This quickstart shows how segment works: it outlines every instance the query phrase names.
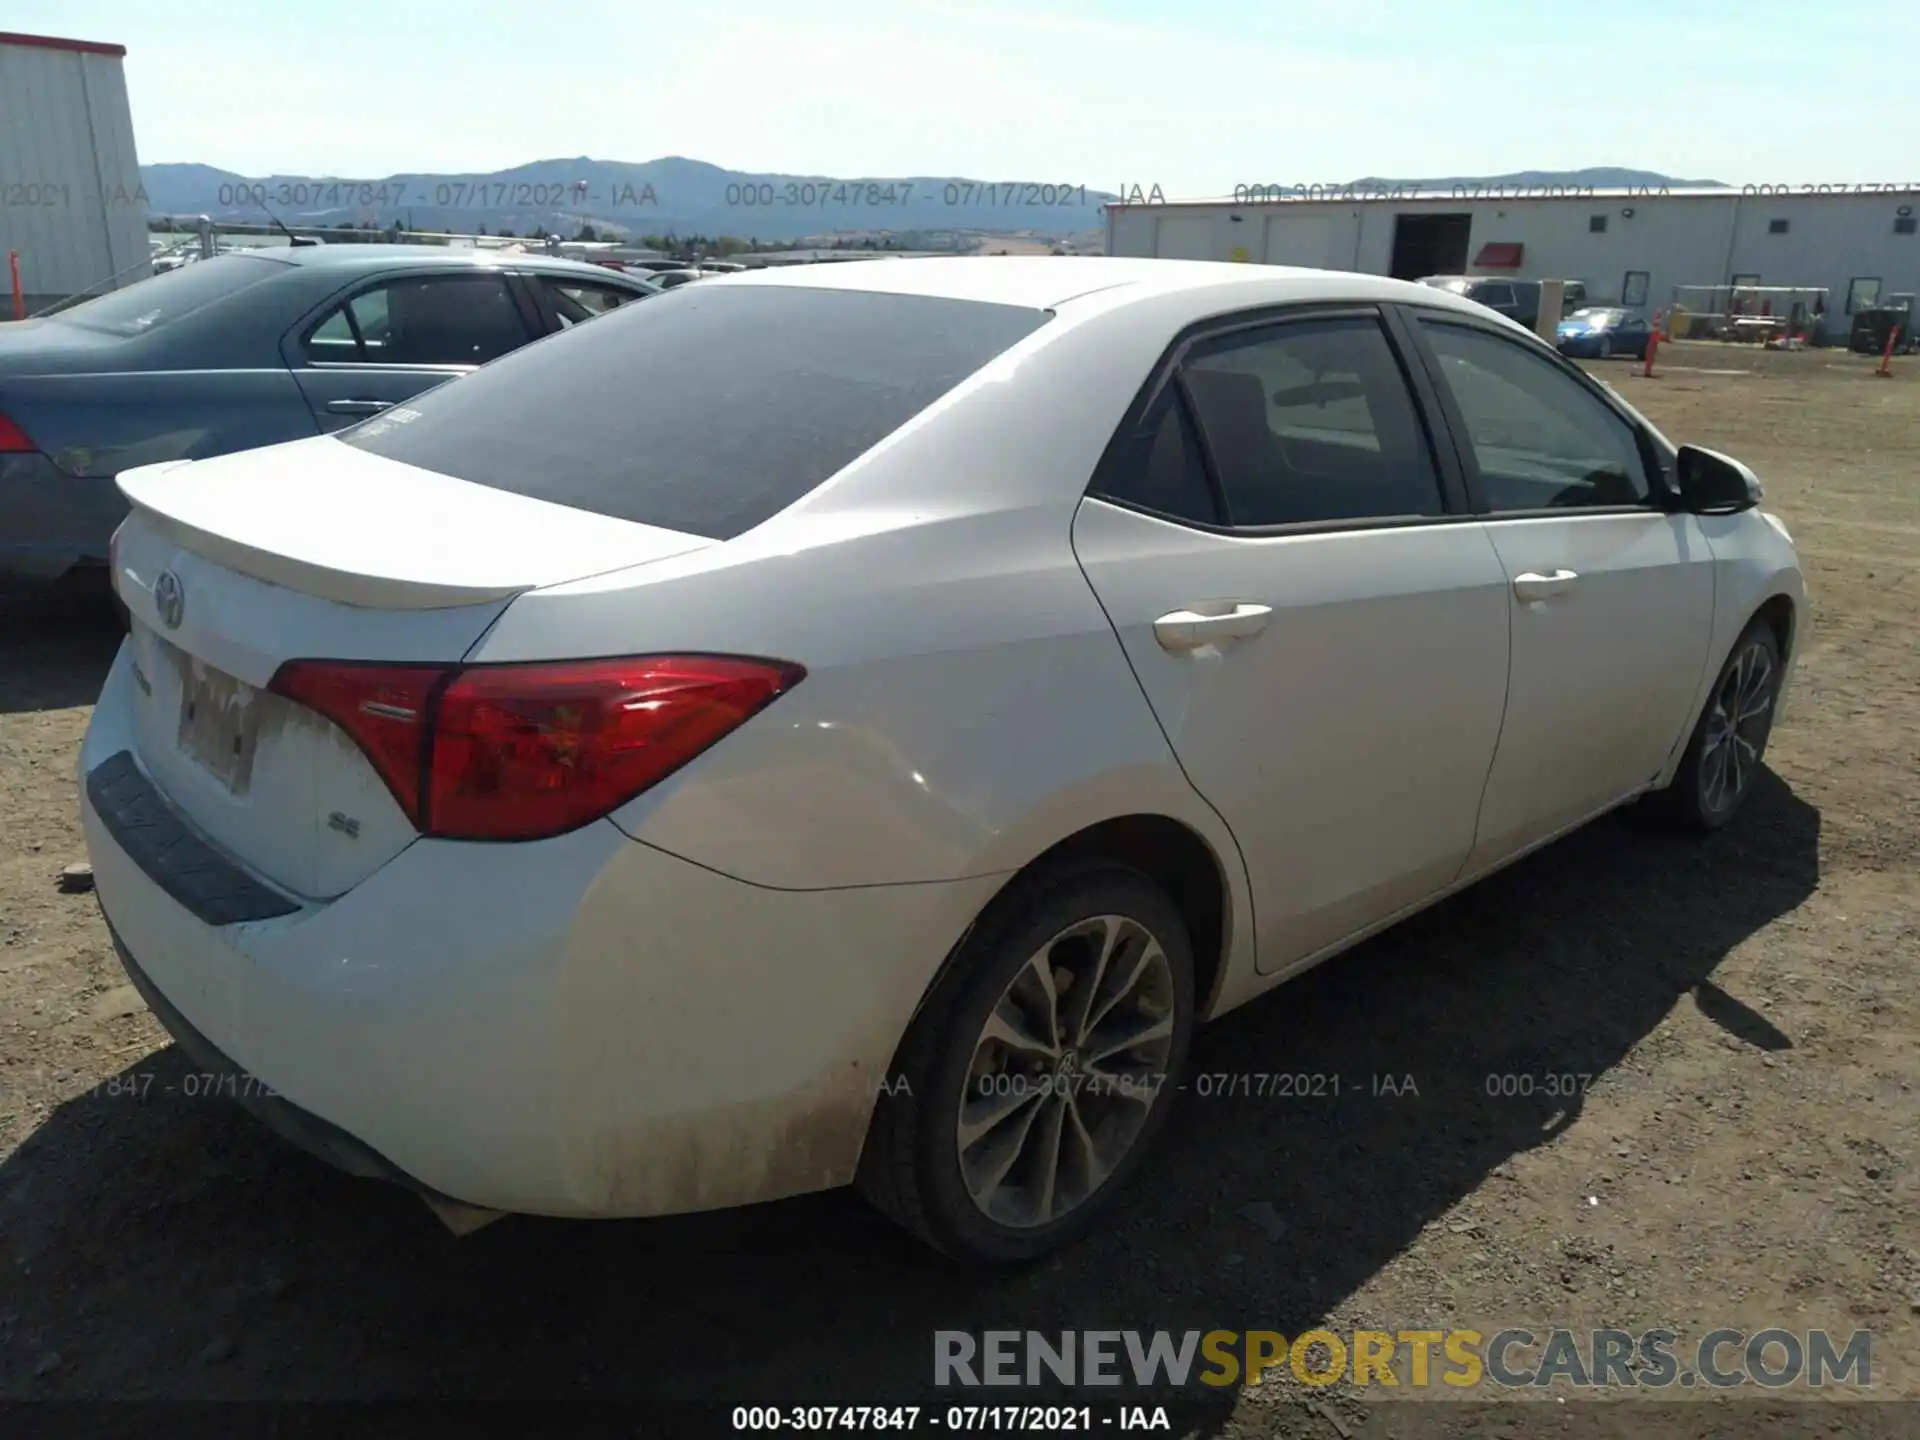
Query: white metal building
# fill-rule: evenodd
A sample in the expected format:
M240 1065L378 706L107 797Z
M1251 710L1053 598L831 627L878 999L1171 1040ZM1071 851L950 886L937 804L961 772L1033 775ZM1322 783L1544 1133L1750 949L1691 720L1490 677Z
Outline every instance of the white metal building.
M126 50L120 45L0 32L0 321L14 318L5 251L17 251L28 311L72 294L115 288L150 275L146 193L142 187L122 63Z
M1920 286L1920 179L1902 187L1777 187L1659 192L1585 189L1566 195L1473 194L1471 188L1392 198L1266 198L1253 186L1251 204L1227 200L1110 205L1107 214L1107 253L1124 256L1224 260L1341 269L1413 279L1437 273L1582 280L1595 303L1624 303L1658 311L1673 305L1675 286L1821 287L1827 291L1828 338L1843 344L1845 313Z

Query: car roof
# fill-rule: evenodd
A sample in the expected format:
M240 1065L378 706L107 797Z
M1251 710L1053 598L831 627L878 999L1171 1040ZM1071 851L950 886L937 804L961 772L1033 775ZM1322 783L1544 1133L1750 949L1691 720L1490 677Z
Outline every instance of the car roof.
M1109 257L976 256L914 259L878 259L845 264L778 267L715 276L705 284L716 287L769 285L907 294L1048 309L1097 293L1121 302L1172 292L1247 286L1249 305L1336 299L1396 301L1443 305L1458 298L1415 283L1352 272L1245 263Z
M347 243L265 249L248 252L307 268L349 269L372 268L389 269L410 264L442 266L467 264L479 268L507 266L591 275L608 273L606 267L529 250L517 252L491 249L455 248L451 246Z

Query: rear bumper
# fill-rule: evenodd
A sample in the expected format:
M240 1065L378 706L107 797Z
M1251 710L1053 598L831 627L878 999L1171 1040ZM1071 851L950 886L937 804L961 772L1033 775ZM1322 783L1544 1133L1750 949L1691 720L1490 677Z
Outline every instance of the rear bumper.
M0 579L28 583L52 583L77 565L107 564L109 541L130 507L111 476L77 477L64 473L45 454L0 454Z
M131 955L109 919L108 927L123 969L152 1012L204 1078L210 1093L229 1095L283 1139L350 1174L397 1183L438 1201L448 1199L410 1176L345 1131L287 1101L241 1067L204 1036L161 993Z
M418 840L338 900L294 902L290 913L209 924L168 865L101 813L116 802L83 784L82 816L99 898L138 985L182 1046L207 1070L251 1076L252 1108L277 1130L340 1165L482 1209L576 1217L644 1216L745 1204L848 1183L896 1046L941 960L1000 882L998 878L827 891L774 891L732 879L633 840L605 821L547 841L494 845ZM82 751L83 777L131 747L124 686L110 680ZM194 833L142 771L143 785L169 813L146 822ZM234 859L205 846L217 866L240 870Z

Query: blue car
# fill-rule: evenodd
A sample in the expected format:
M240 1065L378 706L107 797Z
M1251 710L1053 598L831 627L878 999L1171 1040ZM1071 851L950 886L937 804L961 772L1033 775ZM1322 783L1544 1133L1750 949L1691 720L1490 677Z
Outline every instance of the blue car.
M1651 338L1651 328L1645 317L1620 307L1590 307L1576 310L1557 326L1557 349L1569 358L1608 359L1617 356L1644 358Z
M129 509L113 478L121 470L173 459L196 459L341 429L532 341L659 290L656 285L600 267L541 255L372 244L307 246L219 255L171 270L41 319L0 324L0 587L51 583L75 568L104 565L111 536Z

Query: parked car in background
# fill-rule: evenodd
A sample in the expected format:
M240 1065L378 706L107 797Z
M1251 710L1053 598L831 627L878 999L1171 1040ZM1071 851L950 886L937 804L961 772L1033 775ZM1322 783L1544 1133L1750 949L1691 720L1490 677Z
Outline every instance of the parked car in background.
M77 565L105 564L111 533L127 511L113 477L121 470L171 459L196 459L342 428L541 337L624 302L654 294L653 286L594 266L552 258L428 247L325 245L252 250L197 261L48 316L0 327L0 581L53 581Z
M1537 327L1542 292L1540 281L1495 277L1431 276L1420 279L1419 284L1441 289L1474 301L1509 317L1530 330ZM1565 281L1562 295L1562 316L1586 305L1586 288L1581 281Z
M1738 461L1669 440L1551 345L1448 293L1376 277L1234 264L1039 256L800 267L713 279L528 348L343 434L128 473L112 578L131 620L83 743L82 816L99 901L130 977L199 1071L335 1163L485 1210L603 1218L719 1208L855 1182L883 1212L949 1255L1028 1260L1093 1227L1176 1112L1195 1026L1638 797L1695 831L1727 826L1750 796L1806 622L1795 548Z
M598 268L610 270L626 276L653 294L661 293L664 288L654 281L654 271L638 267L625 262L606 260L588 262Z
M1645 357L1653 331L1645 316L1621 307L1586 307L1575 311L1557 326L1556 345L1561 354L1576 358L1607 359L1618 355L1640 359Z
M664 289L670 289L704 278L705 272L693 267L667 270L656 270L649 278L656 285Z

